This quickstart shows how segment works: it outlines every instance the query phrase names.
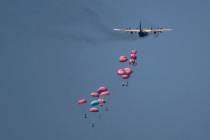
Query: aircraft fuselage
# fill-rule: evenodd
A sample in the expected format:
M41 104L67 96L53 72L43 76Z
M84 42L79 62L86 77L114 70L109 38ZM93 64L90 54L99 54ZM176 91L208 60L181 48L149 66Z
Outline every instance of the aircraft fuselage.
M145 37L149 35L147 32L142 32L142 31L138 33L139 37Z

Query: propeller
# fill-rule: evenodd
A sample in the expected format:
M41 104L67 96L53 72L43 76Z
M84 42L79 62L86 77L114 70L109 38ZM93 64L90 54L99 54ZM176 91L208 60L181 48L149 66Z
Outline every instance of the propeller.
M159 32L154 32L154 37L158 37L159 36Z

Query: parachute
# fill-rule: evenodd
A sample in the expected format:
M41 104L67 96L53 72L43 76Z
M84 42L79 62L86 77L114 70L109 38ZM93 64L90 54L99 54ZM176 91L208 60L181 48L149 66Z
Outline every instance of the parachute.
M130 56L130 58L136 60L137 59L137 55L133 53L131 53Z
M125 67L127 68L124 68L125 73L128 75L132 74L133 71L132 70L130 67Z
M98 93L100 94L100 93L108 90L109 89L105 86L100 86L97 90Z
M104 91L99 94L100 97L109 95L109 92L108 91Z
M89 96L95 97L99 97L99 94L97 92L93 92L89 94L91 95Z
M78 99L78 104L83 104L87 103L87 100L85 99L80 99L79 101Z
M92 106L95 106L99 104L99 101L98 100L94 100L90 102L91 107Z
M117 74L120 75L126 74L125 73L124 69L121 68L117 70Z
M101 104L105 104L107 102L102 98L100 98L98 99L99 105Z
M119 57L119 62L126 62L128 60L127 56L123 55Z
M131 50L130 54L129 65L137 66L136 65L138 64L136 63L137 57L137 51L135 50Z
M126 74L120 76L124 79L128 79L130 76Z
M99 109L95 107L91 107L90 109L89 107L89 112L99 112Z
M125 68L121 68L117 70L117 74L123 79L128 79L132 73L133 72L131 68L127 67Z

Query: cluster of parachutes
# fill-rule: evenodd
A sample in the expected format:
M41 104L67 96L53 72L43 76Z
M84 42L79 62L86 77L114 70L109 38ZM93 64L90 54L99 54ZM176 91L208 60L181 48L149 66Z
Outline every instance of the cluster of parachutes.
M109 91L107 87L105 86L100 86L96 91L92 92L89 94L91 98L89 101L86 99L79 99L78 102L79 105L83 105L89 103L88 109L85 110L85 112L90 112L92 113L99 112L103 106L107 103L107 100L104 98L109 95ZM121 68L120 67L117 71L117 73L122 79L126 80L130 77L133 72L132 67L137 65L137 51L135 50L131 50L130 52L130 56L128 57L124 55L121 55L119 58L119 62L122 63L128 62L128 66ZM122 86L128 86L128 81L123 81ZM88 118L87 115L87 113L85 113L84 116L84 118ZM91 123L92 127L94 127L94 123L93 122ZM105 108L105 111L108 111L108 108Z
M120 63L124 63L128 61L129 66L136 66L137 64L137 51L135 50L131 50L130 54L130 58L128 59L129 58L125 55L122 55L119 57L119 61ZM129 78L133 72L132 68L130 67L122 67L124 68L120 68L117 70L117 74L123 79L125 79L125 80ZM128 81L124 81L122 84L122 86L128 86Z
M92 92L89 94L91 98L90 101L89 101L86 99L79 99L78 102L79 105L83 105L88 103L89 102L89 105L88 110L85 111L92 112L99 112L100 108L99 110L99 106L102 107L104 106L106 102L105 97L109 95L109 91L107 87L105 86L100 86L96 91ZM84 116L84 118L87 118L87 113L85 113ZM92 124L92 128L94 126L93 122ZM107 111L108 111L107 107L106 110Z

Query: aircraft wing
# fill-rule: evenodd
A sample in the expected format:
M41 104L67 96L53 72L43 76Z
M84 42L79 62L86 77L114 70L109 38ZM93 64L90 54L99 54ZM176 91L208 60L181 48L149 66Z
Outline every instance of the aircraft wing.
M142 33L143 32L151 33L158 32L163 32L170 31L173 29L166 28L162 28L152 29L148 29L145 28L141 29ZM115 31L128 32L136 33L135 32L137 33L141 31L140 30L140 29L112 29Z
M151 33L157 32L161 32L172 31L172 29L168 28L160 28L156 29L142 29L143 32L147 32L150 33L153 32Z
M137 32L137 33L141 31L138 29L112 29L115 31L130 32Z

